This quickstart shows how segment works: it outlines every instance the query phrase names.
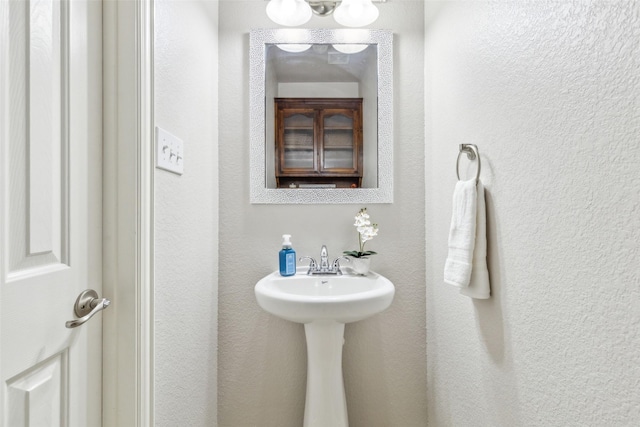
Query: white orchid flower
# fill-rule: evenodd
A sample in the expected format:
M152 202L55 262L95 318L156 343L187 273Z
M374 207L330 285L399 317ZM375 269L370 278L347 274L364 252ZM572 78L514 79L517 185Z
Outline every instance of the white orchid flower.
M366 242L374 238L378 233L378 225L371 223L369 214L367 212L366 208L362 208L355 217L355 221L353 225L356 227L358 233L359 251L344 251L345 254L357 257L365 257L376 253L372 251L364 251L364 246Z

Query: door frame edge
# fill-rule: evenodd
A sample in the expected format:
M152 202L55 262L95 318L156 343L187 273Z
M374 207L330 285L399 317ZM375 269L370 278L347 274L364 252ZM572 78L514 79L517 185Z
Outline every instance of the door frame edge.
M105 427L131 426L150 427L154 426L154 366L153 303L154 243L153 228L154 119L153 107L153 0L132 1L103 1L103 169L103 293L112 299L112 309L106 311L103 320L103 399L102 420Z
M138 427L152 427L154 423L154 354L153 315L154 253L154 151L154 92L153 69L153 0L142 0L136 3L137 7L136 14L138 27L136 48L138 89L138 175L138 221L137 264L139 268L137 291L138 324L137 328L138 376L137 380L138 386Z

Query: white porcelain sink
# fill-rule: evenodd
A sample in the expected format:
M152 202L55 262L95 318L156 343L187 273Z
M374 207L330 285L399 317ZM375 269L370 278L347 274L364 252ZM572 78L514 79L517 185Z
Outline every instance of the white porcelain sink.
M340 276L330 275L316 275L308 276L300 269L295 276L283 277L277 272L272 273L259 281L255 287L255 292L258 303L265 311L284 319L300 323L308 323L319 320L333 320L340 323L349 323L364 319L380 312L389 307L393 299L395 287L387 278L372 272L365 276L345 274Z
M354 322L374 315L388 308L393 300L395 289L390 280L372 271L365 276L346 274L340 276L330 275L306 275L306 269L300 269L295 276L283 277L277 271L261 279L255 286L255 292L258 303L265 311L279 317L293 322L304 323L307 348L307 386L303 427L348 427L347 408L342 373L342 352L345 323Z

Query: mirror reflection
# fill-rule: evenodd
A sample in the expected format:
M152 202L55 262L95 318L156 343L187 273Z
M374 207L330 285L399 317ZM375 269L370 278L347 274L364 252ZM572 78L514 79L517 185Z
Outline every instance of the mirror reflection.
M347 203L393 203L393 73L392 34L389 30L317 29L252 29L250 35L250 203L302 203L306 204Z
M266 152L266 183L268 188L378 188L377 156L377 143L378 81L377 70L378 52L376 44L281 44L265 45L265 97L266 147L273 147Z

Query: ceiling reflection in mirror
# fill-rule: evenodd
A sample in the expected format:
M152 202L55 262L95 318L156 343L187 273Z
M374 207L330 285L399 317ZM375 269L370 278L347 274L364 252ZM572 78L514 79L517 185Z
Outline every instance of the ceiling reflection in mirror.
M251 30L251 75L250 86L251 120L251 161L250 194L252 203L389 203L393 201L392 124L392 71L391 32L384 30ZM319 99L340 103L361 98L361 107L354 131L358 144L354 143L353 154L354 174L359 161L359 178L350 187L311 179L306 181L302 178L287 180L284 186L279 178L280 162L287 156L276 149L283 139L277 121L278 101L311 100L312 104ZM333 144L326 136L331 129L325 129L326 133L316 129L314 151L318 153L318 165L322 164L322 156L337 155L345 156L344 151L323 149L322 144ZM346 164L344 160L333 159L334 163ZM321 169L311 173L323 174Z

